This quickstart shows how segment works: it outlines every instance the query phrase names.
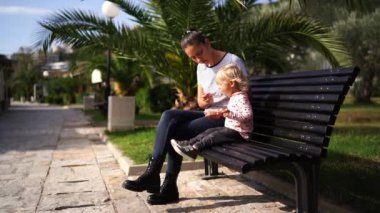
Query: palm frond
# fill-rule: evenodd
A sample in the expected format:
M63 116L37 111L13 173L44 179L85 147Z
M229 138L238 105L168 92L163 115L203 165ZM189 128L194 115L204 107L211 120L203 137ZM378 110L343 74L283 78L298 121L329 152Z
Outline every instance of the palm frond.
M162 17L168 27L169 31L173 36L179 40L184 32L189 29L196 29L200 31L207 36L216 31L217 27L217 18L213 8L214 4L213 0L191 0L187 1L160 1L160 6L162 10Z
M233 37L241 42L239 51L243 51L248 56L255 56L246 50L263 49L274 49L270 46L276 46L281 47L285 50L289 45L297 44L311 47L319 52L334 66L339 66L339 62L337 59L337 54L345 54L345 49L342 43L325 27L318 22L302 15L294 14L285 11L280 13L264 14L259 18L252 21L243 23L235 28L234 33L231 34L231 41ZM287 54L283 50L282 54Z
M39 34L40 36L33 46L42 46L46 50L51 45L53 41L64 43L72 46L75 48L79 48L85 46L98 46L96 47L106 46L109 40L107 36L117 31L117 27L113 23L108 20L101 18L90 12L86 12L79 10L63 10L56 13L42 21L38 22L42 28Z

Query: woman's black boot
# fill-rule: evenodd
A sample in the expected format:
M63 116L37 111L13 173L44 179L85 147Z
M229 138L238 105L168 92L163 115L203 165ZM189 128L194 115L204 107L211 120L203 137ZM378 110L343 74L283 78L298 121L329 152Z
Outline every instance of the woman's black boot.
M135 180L126 180L122 183L122 187L129 190L139 192L146 190L150 193L154 193L159 192L160 188L160 175L159 175L165 158L161 157L155 158L152 157L149 162L146 171L140 176Z
M169 174L167 173L164 181L160 189L160 192L151 195L147 198L147 202L152 205L159 205L177 202L179 201L179 195L177 186L176 181L177 183L177 175Z

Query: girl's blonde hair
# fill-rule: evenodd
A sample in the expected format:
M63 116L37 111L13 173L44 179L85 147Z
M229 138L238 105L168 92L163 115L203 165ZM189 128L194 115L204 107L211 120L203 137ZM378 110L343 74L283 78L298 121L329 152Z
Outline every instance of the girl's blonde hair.
M216 82L217 84L221 84L222 82L231 81L235 81L240 91L247 91L249 90L248 85L248 80L246 76L244 76L244 75L237 65L233 64L227 64L219 69L216 76Z

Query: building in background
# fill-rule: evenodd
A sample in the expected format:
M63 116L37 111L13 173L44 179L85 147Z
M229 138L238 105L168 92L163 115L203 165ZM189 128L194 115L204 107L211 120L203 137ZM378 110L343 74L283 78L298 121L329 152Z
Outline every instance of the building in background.
M70 63L67 61L59 61L55 62L49 62L45 65L42 67L42 71L46 73L46 72L48 73L46 77L72 77L70 71L69 73Z
M0 55L0 112L1 112L7 109L10 105L10 101L11 93L10 88L6 83L10 78L13 71L12 66L12 60L8 59L5 55Z
M52 51L47 53L46 61L45 65L42 66L42 72L47 73L47 76L44 77L72 77L70 71L70 63L67 58L67 54L68 55L73 52L70 48L66 47L56 46Z

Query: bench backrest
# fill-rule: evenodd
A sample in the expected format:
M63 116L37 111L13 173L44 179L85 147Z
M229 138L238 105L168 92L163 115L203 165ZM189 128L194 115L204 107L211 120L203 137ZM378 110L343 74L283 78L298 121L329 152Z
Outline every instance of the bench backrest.
M281 147L305 154L311 158L325 156L327 152L327 148L334 123L339 110L348 91L359 71L358 67L352 68L331 69L290 73L250 78L250 83L252 95L252 103L254 114L254 129L252 140L258 142L263 142L277 147Z

